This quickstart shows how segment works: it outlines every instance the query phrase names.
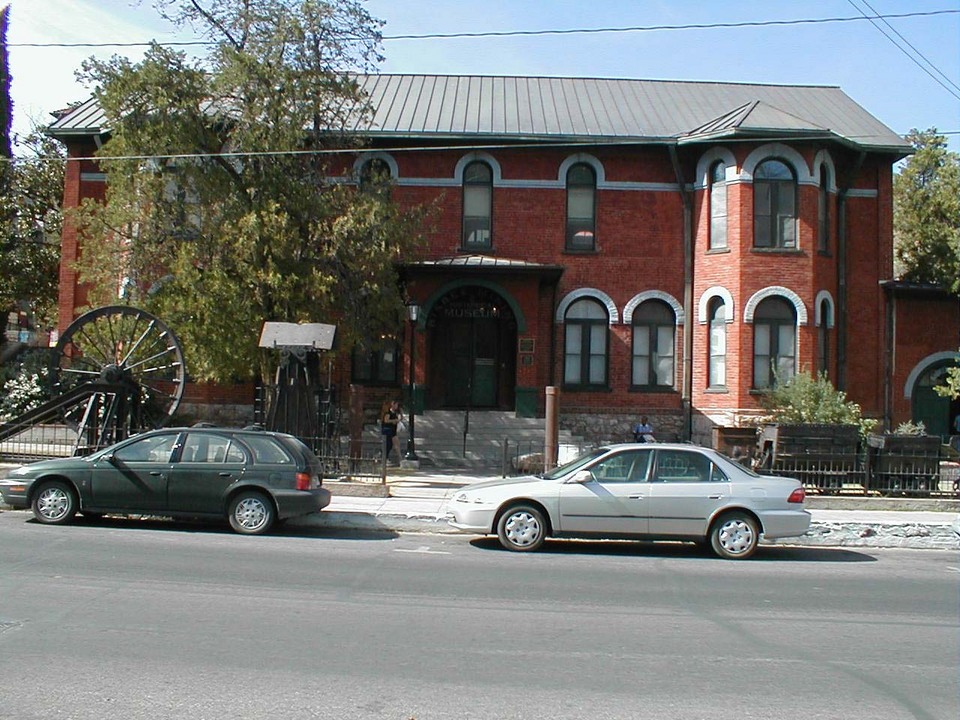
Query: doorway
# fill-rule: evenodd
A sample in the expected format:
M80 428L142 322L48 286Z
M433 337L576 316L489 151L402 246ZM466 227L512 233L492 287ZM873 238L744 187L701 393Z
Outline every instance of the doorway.
M513 409L515 393L516 320L508 303L496 291L480 286L465 286L451 290L434 305L427 320L430 348L430 360L427 405L432 408Z

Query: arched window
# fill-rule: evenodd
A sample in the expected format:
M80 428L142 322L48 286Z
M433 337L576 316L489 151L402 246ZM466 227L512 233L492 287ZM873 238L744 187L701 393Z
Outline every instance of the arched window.
M595 250L595 223L596 175L594 170L589 164L578 163L571 166L567 173L567 201L566 246L567 250Z
M820 166L820 177L818 191L818 250L826 254L830 249L830 228L829 195L828 191L830 182L829 171L825 163Z
M769 297L759 303L754 314L754 389L763 389L771 387L777 382L786 382L794 376L796 365L796 334L797 324L796 311L792 304L782 297Z
M486 162L475 161L468 164L463 172L463 248L467 250L488 249L492 247L492 216L493 172Z
M359 180L359 185L361 192L373 194L383 194L389 197L389 190L391 178L391 173L390 168L386 161L380 158L373 158L362 165Z
M754 245L758 248L796 248L797 244L796 213L797 199L797 182L793 170L781 160L767 160L759 164L754 174Z
M675 337L676 317L672 309L664 302L657 300L646 300L633 312L632 371L632 387L673 387L675 383Z
M727 248L727 198L726 167L722 161L718 161L711 166L709 181L710 220L709 249L720 249Z
M607 358L609 318L605 307L595 299L585 298L572 303L565 314L564 367L564 385L575 389L582 388L607 388Z
M818 340L817 355L817 369L818 373L828 374L829 370L830 351L829 342L829 328L832 320L831 315L831 303L826 299L822 299L820 305L820 321L817 331Z
M708 388L721 388L726 386L726 306L722 298L716 296L710 300L708 308L709 326L709 353Z

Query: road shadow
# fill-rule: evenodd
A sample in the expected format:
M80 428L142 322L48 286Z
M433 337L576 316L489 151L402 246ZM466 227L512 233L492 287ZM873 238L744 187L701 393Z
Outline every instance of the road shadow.
M661 558L680 558L721 560L706 546L686 542L615 540L547 540L536 554L626 556ZM802 546L761 545L748 562L795 562L846 563L877 562L877 558L867 553L847 548L833 548ZM492 537L471 539L470 544L479 549L520 555L502 547L497 539Z
M107 515L99 517L90 517L79 515L71 521L70 525L119 530L187 533L196 534L242 536L232 530L225 521L196 518L176 518L148 515ZM282 537L314 539L365 540L390 540L399 537L400 533L383 526L350 528L316 525L304 525L285 520L278 521L270 531L260 537ZM31 517L26 522L39 525L38 521Z

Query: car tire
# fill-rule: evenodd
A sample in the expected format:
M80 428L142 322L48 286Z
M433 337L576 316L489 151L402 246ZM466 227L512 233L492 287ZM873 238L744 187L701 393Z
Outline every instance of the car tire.
M757 548L759 541L759 528L755 519L748 514L741 512L728 512L716 519L711 527L709 540L713 551L720 557L726 559L745 559L753 555Z
M237 494L230 502L228 512L228 520L232 529L240 534L255 535L263 534L269 531L275 522L276 514L271 500L261 492L253 491L245 491Z
M536 551L543 545L546 538L547 528L545 520L541 511L529 505L516 505L504 510L497 524L497 535L502 546L508 550L524 552Z
M74 517L78 510L78 500L75 490L68 483L61 481L46 481L34 493L31 503L31 509L37 521L44 524L56 525L69 523Z

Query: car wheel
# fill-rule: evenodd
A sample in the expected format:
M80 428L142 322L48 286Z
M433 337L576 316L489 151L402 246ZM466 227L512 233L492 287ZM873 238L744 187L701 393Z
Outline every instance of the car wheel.
M65 524L72 520L78 509L78 500L75 492L71 486L61 481L50 481L44 483L34 494L31 504L31 508L36 519L40 522L46 524Z
M266 533L272 526L275 520L275 514L272 503L262 492L240 492L230 503L228 513L228 519L232 529L239 533L253 535Z
M546 537L546 524L542 513L536 508L526 505L518 505L507 509L500 518L497 525L497 533L501 545L507 549L517 551L535 551L543 545Z
M745 559L751 556L757 548L759 540L759 531L756 521L750 516L744 513L735 512L725 514L718 518L711 527L710 536L710 543L713 550L718 556L728 559Z

